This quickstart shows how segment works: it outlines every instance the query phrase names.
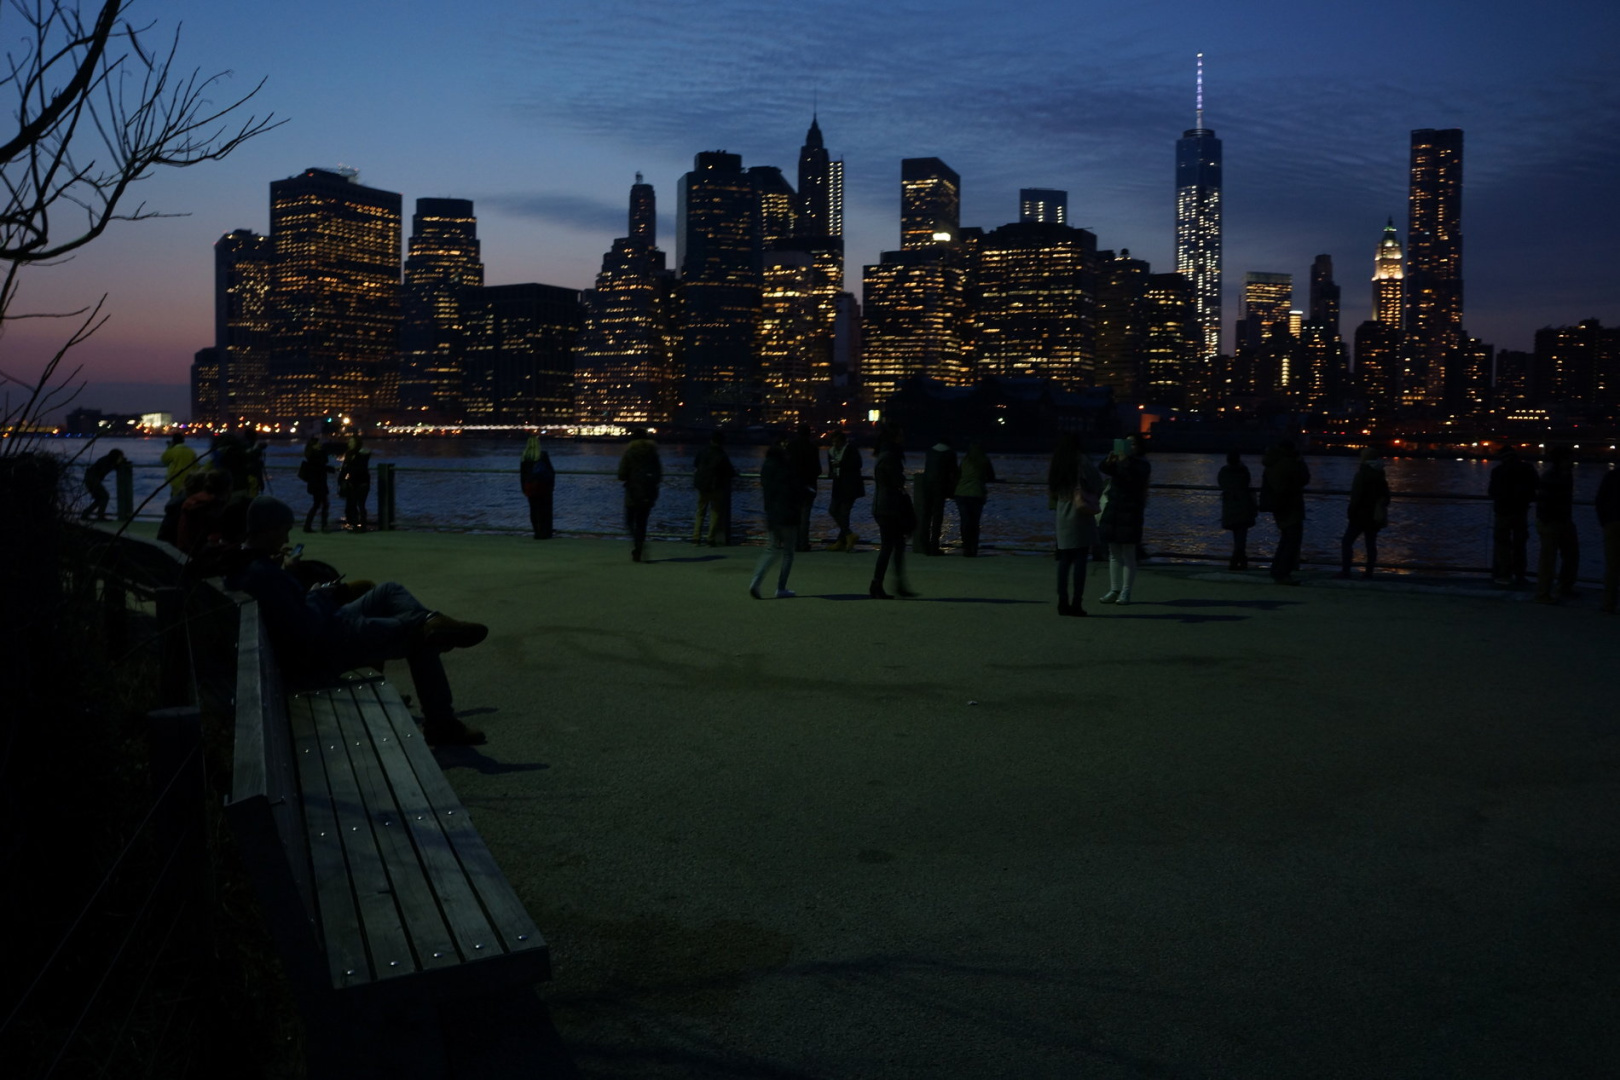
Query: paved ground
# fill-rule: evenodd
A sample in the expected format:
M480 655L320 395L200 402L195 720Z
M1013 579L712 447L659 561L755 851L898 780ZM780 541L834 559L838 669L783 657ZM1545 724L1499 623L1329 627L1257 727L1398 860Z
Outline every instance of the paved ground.
M1620 718L1615 671L1620 621L1597 614L1595 598L1552 609L1477 588L1422 593L1396 582L1278 588L1263 576L1145 569L1133 606L1060 620L1051 601L1053 563L1037 557L913 559L916 602L866 600L872 553L801 555L790 601L752 601L744 591L755 551L651 544L651 564L633 565L619 542L399 533L309 538L309 552L361 577L402 580L432 606L492 625L490 641L447 660L463 714L490 733L487 747L440 757L553 948L556 980L540 991L584 1076L621 1078L1256 1077L1601 1077L1620 1070Z

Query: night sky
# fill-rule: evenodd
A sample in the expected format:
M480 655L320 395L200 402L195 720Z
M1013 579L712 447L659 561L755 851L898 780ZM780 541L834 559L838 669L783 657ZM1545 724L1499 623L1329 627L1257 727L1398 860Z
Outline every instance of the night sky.
M657 188L661 243L673 260L675 185L698 151L724 149L796 176L797 151L815 109L833 155L847 161L847 287L859 293L860 267L898 245L899 159L940 156L963 177L963 224L992 228L1015 219L1020 186L1068 189L1071 221L1163 271L1173 270L1173 144L1193 122L1194 55L1206 54L1205 121L1225 143L1225 347L1245 271L1292 272L1300 307L1312 258L1330 253L1343 293L1345 336L1369 313L1373 248L1391 215L1404 238L1409 130L1424 127L1465 129L1464 248L1465 328L1499 347L1530 349L1535 329L1594 317L1620 323L1614 252L1620 248L1620 81L1612 74L1620 6L1603 0L1527 3L1420 0L1314 5L1263 2L1094 4L1041 0L1012 4L895 0L603 0L593 5L526 0L279 1L272 6L150 0L134 7L164 35L181 23L181 63L231 73L218 98L268 79L253 107L290 121L220 164L158 174L138 192L149 208L188 216L119 226L66 265L30 272L20 310L68 310L107 294L111 323L78 354L94 407L186 411L183 392L126 384L184 384L193 352L212 343L212 242L231 228L268 229L268 182L313 167L354 166L364 184L402 193L407 221L418 196L474 199L490 285L526 281L588 288L612 239L623 234L627 192L638 170ZM40 369L64 327L36 321L10 324L0 345L0 369L25 378Z

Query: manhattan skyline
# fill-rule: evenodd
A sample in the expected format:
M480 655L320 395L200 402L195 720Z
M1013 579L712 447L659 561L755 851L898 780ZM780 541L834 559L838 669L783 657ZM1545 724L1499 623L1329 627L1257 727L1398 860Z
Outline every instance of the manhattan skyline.
M1223 308L1232 313L1246 272L1287 273L1302 281L1317 254L1333 256L1347 327L1370 316L1373 253L1388 217L1404 223L1410 131L1458 126L1468 131L1466 330L1502 348L1528 349L1536 328L1620 316L1609 252L1620 240L1620 217L1607 190L1620 167L1620 150L1600 136L1620 110L1601 50L1620 25L1606 4L1554 4L1528 16L1505 4L1470 5L1466 25L1449 18L1450 5L1360 4L1342 14L1247 3L1219 9L1167 2L1116 14L1036 2L1013 13L964 4L906 5L806 4L787 12L767 3L612 3L564 16L501 2L450 15L434 4L358 4L341 11L293 0L267 26L213 6L181 0L135 6L167 30L182 20L182 63L237 73L227 88L269 79L255 105L291 121L216 166L156 177L141 194L151 208L191 216L122 225L68 264L29 275L24 310L68 310L109 293L110 324L76 355L90 383L184 383L191 354L211 341L212 244L229 230L268 228L267 183L313 167L358 167L362 183L404 195L473 200L490 282L589 287L613 238L623 234L624 196L639 170L658 192L661 236L672 237L676 185L697 152L721 149L792 172L807 121L816 114L833 157L845 159L847 266L870 264L896 245L900 159L939 156L962 176L962 224L992 229L1018 219L1020 188L1068 190L1069 222L1163 271L1174 270L1174 143L1194 122L1193 57L1205 53L1205 118L1225 144ZM9 326L0 367L25 378L42 366L60 323Z

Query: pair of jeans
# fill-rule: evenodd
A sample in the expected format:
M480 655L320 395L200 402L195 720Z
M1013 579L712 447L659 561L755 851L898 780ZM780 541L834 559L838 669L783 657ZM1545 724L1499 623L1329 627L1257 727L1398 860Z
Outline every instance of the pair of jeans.
M639 558L644 548L652 504L637 506L626 505L626 526L631 536L634 556Z
M986 500L985 496L956 496L955 501L958 509L963 551L964 556L976 556L978 552L982 516Z
M795 554L795 544L798 533L797 524L770 527L770 542L757 563L750 587L756 591L771 565L779 559L781 564L777 584L777 592L785 591Z
M724 546L729 544L731 490L699 491L692 539L693 543L703 543L705 518L709 519L707 534L707 541L710 546Z
M1573 521L1555 522L1537 521L1537 532L1540 546L1537 585L1537 597L1550 598L1557 594L1569 595L1573 593L1578 574L1579 550L1577 531ZM1556 591L1554 586L1555 570L1557 581Z
M1492 572L1493 579L1519 581L1525 580L1527 570L1528 507L1519 507L1506 509L1497 509L1493 515L1493 549Z
M1367 557L1366 562L1366 571L1369 575L1375 570L1377 561L1377 540L1378 526L1352 523L1347 528L1341 542L1342 572L1348 574L1352 566L1355 540L1364 533Z
M875 584L882 586L892 556L897 581L901 589L908 588L904 569L905 537L900 525L892 519L877 519L880 533L880 548L873 580Z
M448 720L454 717L451 690L439 651L422 643L422 627L431 613L407 589L395 582L384 582L334 611L333 622L339 627L337 655L331 658L339 670L379 665L387 659L406 659L425 719L432 721Z
M1304 523L1300 522L1288 525L1279 525L1279 537L1271 568L1271 576L1277 580L1287 579L1299 567Z

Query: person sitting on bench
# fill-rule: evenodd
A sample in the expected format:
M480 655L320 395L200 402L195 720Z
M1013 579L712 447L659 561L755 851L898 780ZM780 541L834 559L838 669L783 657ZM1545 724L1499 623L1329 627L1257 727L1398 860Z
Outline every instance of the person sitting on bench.
M475 646L488 637L487 625L457 620L425 607L405 587L393 582L308 585L293 572L298 562L288 559L290 532L295 520L293 510L275 497L260 495L247 506L246 537L225 580L226 587L245 592L257 600L270 642L290 684L308 686L329 684L345 671L364 666L380 667L384 659L406 659L422 707L424 736L430 745L473 745L485 743L485 733L466 726L454 713L450 686L440 655L447 650Z

